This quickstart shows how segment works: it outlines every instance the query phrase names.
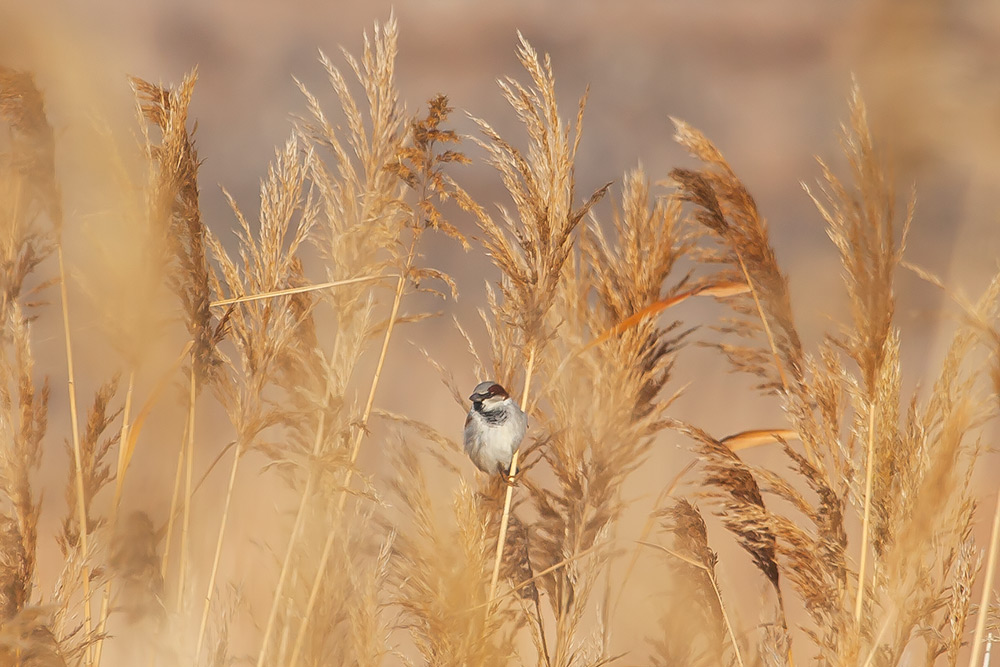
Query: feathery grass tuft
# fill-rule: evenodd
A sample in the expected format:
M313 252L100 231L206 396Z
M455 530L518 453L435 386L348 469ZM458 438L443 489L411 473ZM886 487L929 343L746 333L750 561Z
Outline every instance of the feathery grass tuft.
M519 35L516 55L527 76L499 81L522 137L466 112L480 134L471 152L453 125L450 98L440 92L411 114L396 79L400 41L392 14L339 63L320 53L330 90L301 89L305 107L263 174L255 213L223 189L233 214L215 221L203 208L193 109L196 71L170 86L132 78L139 132L135 154L100 122L89 170L110 169L114 192L91 191L85 204L64 197L63 137L76 131L74 115L47 116L45 93L30 71L0 68L0 664L95 667L120 664L392 665L611 665L980 665L999 634L994 590L1000 509L984 552L979 507L990 506L991 422L1000 409L1000 273L971 301L904 258L907 241L920 232L913 195L899 197L887 149L873 132L858 85L852 87L840 138L845 160L821 159L812 198L839 262L848 316L815 342L797 328L793 284L773 243L779 233L720 149L692 125L675 120L677 140L699 163L672 170L665 189L640 166L602 187L582 184L583 99L564 117L553 62ZM469 382L493 378L516 394L531 423L508 478L478 475L455 440ZM944 358L912 368L906 343L914 333L898 315L901 265L942 290L958 308L957 324ZM752 380L783 417L718 433L716 423L680 419L678 397L727 410L744 399L736 383L710 381L684 364L695 339ZM506 199L491 209L460 186L492 167ZM417 365L427 361L461 410L440 410ZM66 493L41 507L50 470L69 461ZM469 360L450 351L435 309L449 310ZM482 302L455 305L470 276L487 275ZM112 231L78 248L76 232L98 218ZM47 363L59 316L68 363ZM50 400L48 373L68 387L69 404ZM160 497L159 470L174 471L172 500ZM269 510L248 518L243 498L259 495ZM76 418L77 395L93 395L85 420ZM44 307L58 282L62 312ZM471 322L480 313L486 352Z

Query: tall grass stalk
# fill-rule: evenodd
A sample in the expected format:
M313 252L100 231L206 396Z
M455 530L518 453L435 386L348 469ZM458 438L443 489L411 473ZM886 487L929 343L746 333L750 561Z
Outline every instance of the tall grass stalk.
M406 281L406 275L413 261L416 241L415 236L412 240L405 265L406 270L399 276L389 317L365 406L350 452L350 467L345 476L344 484L339 496L334 517L335 524L329 529L299 628L294 642L289 665L296 666L304 644L309 623L318 598L319 592L337 534L336 528L342 517L353 475L353 466L360 452L362 442L367 432L367 428L392 333L395 325Z
M866 568L868 557L868 549L871 529L872 495L875 472L874 468L875 454L874 450L875 436L875 405L870 405L869 410L866 453L866 472L863 505L863 515L861 529L861 541L858 571L858 583L854 613L855 622L860 625L863 609L864 594L866 585Z
M119 437L119 446L116 470L114 496L109 521L112 530L116 530L124 485L126 469L126 459L129 440L130 417L135 381L135 370L131 369L129 376L122 416L122 422ZM101 662L110 607L113 580L109 577L104 586L94 656L94 664L99 666Z
M271 636L284 591L285 582L290 569L291 560L297 544L305 517L307 505L312 496L315 476L311 468L307 473L306 483L302 493L286 548L274 593L272 602L264 629L256 663L257 667L262 667L266 659ZM325 413L320 411L312 453L313 458L318 457L323 440L325 421ZM289 631L287 624L283 632Z
M307 293L342 286L381 280L389 276L377 275L373 276L364 276L356 278L322 283L278 290L218 300L211 302L211 307L218 307L267 299L272 299L276 297Z
M111 524L115 524L119 513L124 489L124 484L128 463L128 444L130 440L130 423L133 395L135 385L136 373L134 369L129 372L129 376L122 415L122 422L120 432L118 457L116 469L115 486L111 512Z
M62 314L67 362L67 377L74 461L77 499L77 513L80 526L79 531L84 613L84 627L87 637L91 635L92 628L90 583L90 568L88 562L88 516L84 485L76 398L75 379L67 291L67 281L61 239L57 246ZM92 645L88 643L86 650L86 664L91 664L93 658Z
M516 478L520 447L513 453L505 496L499 531L495 557L488 598L490 605L487 609L487 614L492 613L492 605L495 598L509 521L513 490ZM524 384L520 404L524 406L528 406L530 387L533 374L535 358L535 351L533 346L529 351Z
M215 589L216 581L225 535L239 465L243 452L242 443L238 442L234 448L233 461L230 471L216 545L205 596L196 644L195 659L196 664L200 658L207 627L210 608Z
M181 509L181 491L184 478L187 445L189 435L188 431L190 423L190 419L185 419L177 455L175 476L169 509L165 528L164 549L161 559L161 576L165 578L169 567L173 533L178 514Z
M193 468L195 433L195 406L197 398L197 383L195 371L195 361L193 357L189 373L188 411L186 431L187 435L184 450L185 470L182 521L181 528L181 539L178 562L176 610L180 613L184 607L184 595L189 556L189 540L191 520L191 511L193 495Z
M1000 549L1000 494L998 492L991 531L988 555L982 586L982 590L969 663L969 667L979 667L979 661L983 654L985 629L990 612L990 603L993 591L993 585ZM984 666L988 664L984 662Z

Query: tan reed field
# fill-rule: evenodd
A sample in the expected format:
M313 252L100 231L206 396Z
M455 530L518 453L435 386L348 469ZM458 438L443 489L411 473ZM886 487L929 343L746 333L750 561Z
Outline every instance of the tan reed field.
M595 189L577 183L589 92L559 88L551 60L521 35L513 45L521 69L498 81L506 119L468 109L473 137L455 130L462 119L445 94L430 94L422 109L406 109L398 89L398 25L392 16L365 33L359 48L319 58L328 80L323 90L303 83L293 128L261 179L258 211L228 193L229 218L205 214L195 104L200 91L196 69L174 86L130 78L135 114L128 129L97 127L92 168L105 180L84 205L67 195L46 92L30 70L0 66L0 665L546 665L803 666L982 665L1000 631L996 577L1000 525L993 421L1000 406L1000 273L984 277L972 298L906 259L906 244L923 232L915 193L893 175L892 156L871 124L860 85L843 90L838 155L824 155L805 185L837 270L846 315L814 341L798 328L789 278L763 212L721 146L686 121L672 118L676 141L692 159L667 173L609 173ZM487 378L504 384L529 415L529 429L508 478L476 471L457 440L470 389ZM943 357L910 372L900 351L907 332L896 311L904 274L945 295L952 338ZM729 366L733 394L750 392L766 410L735 433L683 416L677 405L692 392L722 419L732 398L699 390L700 374ZM397 398L425 394L429 375L443 383L455 427ZM484 277L450 276L435 260L457 254L484 260ZM505 191L502 201L483 201L464 185L477 172L491 175ZM684 360L707 355L721 363L694 370ZM43 493L55 470L64 495ZM466 292L484 296L460 311Z

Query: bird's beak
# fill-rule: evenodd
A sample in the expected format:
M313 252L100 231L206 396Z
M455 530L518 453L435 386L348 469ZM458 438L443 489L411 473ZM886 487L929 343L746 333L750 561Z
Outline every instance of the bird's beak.
M474 393L469 396L469 400L475 402L484 400L487 396L487 394L479 393Z

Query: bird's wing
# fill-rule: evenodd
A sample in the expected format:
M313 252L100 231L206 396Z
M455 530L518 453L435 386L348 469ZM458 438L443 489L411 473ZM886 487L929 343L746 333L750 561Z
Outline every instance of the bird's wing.
M477 431L472 410L468 414L465 422L463 438L464 450L466 454L471 456L471 452L476 447Z

